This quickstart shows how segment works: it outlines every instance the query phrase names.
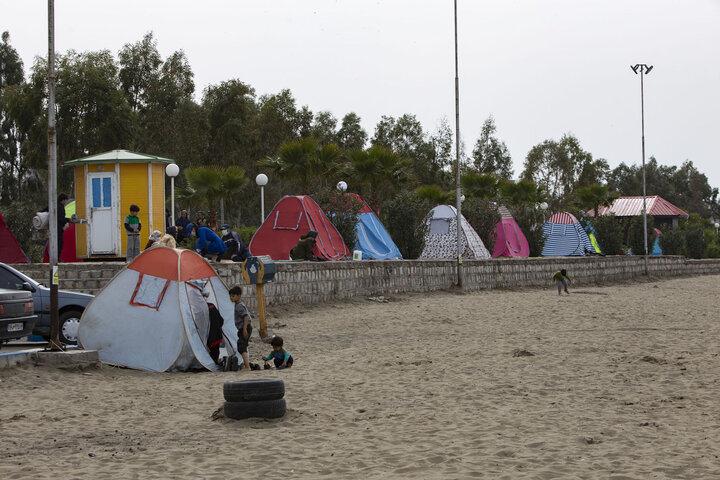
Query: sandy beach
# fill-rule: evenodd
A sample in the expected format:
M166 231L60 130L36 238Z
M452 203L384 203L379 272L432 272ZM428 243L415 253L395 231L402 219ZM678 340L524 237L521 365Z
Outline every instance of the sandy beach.
M0 479L171 478L420 478L435 479L472 478L507 479L524 478L681 479L720 478L720 275L573 288L570 295L558 296L555 288L392 296L385 303L362 298L330 305L269 308L269 323L296 359L294 368L283 371L155 374L108 366L72 371L30 366L0 370ZM223 403L222 385L227 380L276 376L285 380L288 411L283 419L230 420L216 413ZM258 341L250 343L251 361L257 362L270 347Z

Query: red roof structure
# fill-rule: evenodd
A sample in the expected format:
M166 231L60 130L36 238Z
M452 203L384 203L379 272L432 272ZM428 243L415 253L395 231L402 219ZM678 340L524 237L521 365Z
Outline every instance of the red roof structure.
M618 217L641 216L643 212L643 196L621 196L615 200L609 208L604 206L599 206L599 214L604 215L613 214ZM688 213L659 196L655 195L653 196L646 196L647 214L656 217L689 217ZM594 209L586 213L589 216L595 216Z

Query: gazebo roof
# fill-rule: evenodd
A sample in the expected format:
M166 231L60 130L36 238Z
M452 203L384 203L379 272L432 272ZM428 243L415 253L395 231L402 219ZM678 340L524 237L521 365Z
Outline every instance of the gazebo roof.
M599 211L600 215L614 214L619 217L642 215L643 207L643 196L621 196L615 200L610 207L600 206ZM688 217L688 213L677 207L661 197L654 194L654 196L646 196L647 214L655 216L682 217ZM594 211L590 211L587 216L594 216Z
M134 152L126 150L118 149L107 152L72 160L64 163L64 165L73 165L97 163L142 163L157 162L171 164L174 160L153 155Z

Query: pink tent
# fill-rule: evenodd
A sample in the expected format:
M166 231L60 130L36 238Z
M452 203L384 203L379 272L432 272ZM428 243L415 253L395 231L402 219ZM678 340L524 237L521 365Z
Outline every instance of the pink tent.
M492 257L528 257L530 252L528 243L524 235L516 222L506 207L500 206L498 210L501 216L501 220L496 224L495 229L496 238Z

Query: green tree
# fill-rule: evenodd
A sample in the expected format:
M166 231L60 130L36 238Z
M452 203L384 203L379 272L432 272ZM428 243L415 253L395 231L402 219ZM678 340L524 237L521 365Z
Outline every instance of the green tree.
M411 160L411 169L415 176L418 184L432 184L436 182L437 177L440 172L437 165L433 163L435 156L433 147L427 140L421 124L414 115L406 114L396 119L388 116L382 116L380 121L376 126L375 134L371 140L373 147L385 147L400 156Z
M496 127L494 119L491 115L482 125L481 134L475 145L472 154L474 168L480 173L485 174L493 174L502 179L510 179L513 173L511 156L505 143L496 138Z
M244 175L244 171L240 167L201 166L185 169L184 174L187 184L178 190L179 201L187 205L193 205L207 208L209 212L209 221L212 226L216 226L217 213L226 204L232 208L239 203L241 190L249 181Z
M368 139L368 135L362 127L361 124L361 118L353 112L350 112L343 117L340 128L337 132L337 142L340 147L346 151L353 150L360 150L364 149Z
M24 173L20 148L24 136L15 120L10 113L10 99L19 95L18 91L24 82L24 75L23 64L16 50L9 43L10 36L8 31L2 32L0 47L0 202L8 203L22 199L21 190L21 179Z
M451 203L454 199L455 196L453 192L443 190L439 185L423 185L415 189L415 194L420 198L428 202L433 205L438 205Z
M524 206L533 206L546 201L547 196L544 190L533 182L528 180L521 180L517 182L513 182L504 180L499 182L499 192L503 203L508 205L517 207Z
M337 120L329 111L323 111L316 113L309 133L322 145L336 143L336 136Z
M583 210L592 210L597 217L600 206L604 206L609 207L619 196L618 192L610 192L607 186L598 184L594 184L576 188L574 193L576 205Z
M547 192L551 209L558 210L568 206L575 187L600 182L602 178L593 178L603 171L602 160L598 162L593 162L592 155L582 149L578 140L570 134L565 134L559 142L552 140L547 140L533 147L528 154L524 164L522 179L534 182Z
M153 39L153 32L148 32L142 40L133 44L129 43L124 45L118 55L120 67L119 78L122 89L127 95L129 105L134 112L143 111L147 106L148 98L159 76L159 69L162 64L161 57L157 49L157 42Z
M703 258L706 247L704 235L704 229L701 223L691 221L686 225L685 232L685 239L686 253L688 257L696 259Z
M530 253L530 257L540 257L546 240L546 236L543 230L543 224L545 220L544 213L536 204L522 203L507 205L513 217L528 241Z
M335 189L326 188L317 194L315 198L322 209L340 234L348 248L352 250L357 243L357 227L359 220L359 214L364 205L363 201L353 195L344 193L340 193Z
M348 152L347 156L350 161L351 177L360 188L364 198L377 213L381 204L400 191L402 186L406 184L410 177L411 160L387 148L380 146L374 146L366 150L355 150Z
M499 186L498 177L494 174L491 173L481 174L475 171L469 171L462 175L461 176L461 186L466 198L495 199L498 193Z
M334 144L320 145L314 137L306 137L284 144L279 149L277 157L264 159L257 164L262 167L267 167L273 170L279 178L291 181L299 188L303 194L310 194L315 190L323 189L337 177L343 166L342 161L342 152L338 146Z
M238 80L230 80L205 88L202 104L207 114L208 129L209 157L216 163L220 165L238 165L248 170L256 158L253 152L257 151L259 142L256 119L258 108L255 102L255 92L253 88Z

